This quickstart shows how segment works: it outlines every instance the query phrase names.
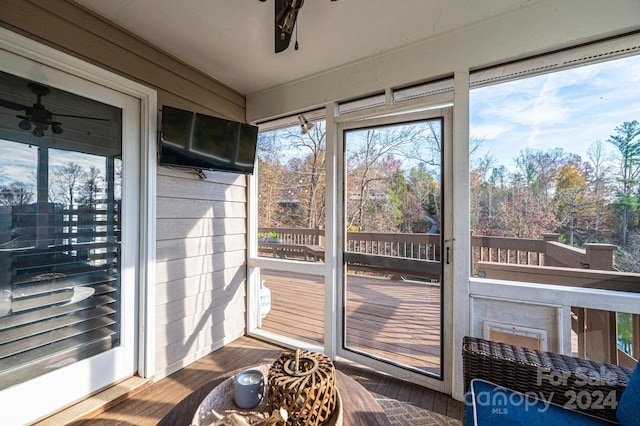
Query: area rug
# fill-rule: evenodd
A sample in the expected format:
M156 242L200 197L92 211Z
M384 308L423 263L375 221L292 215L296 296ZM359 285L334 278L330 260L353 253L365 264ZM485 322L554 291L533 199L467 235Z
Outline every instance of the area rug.
M404 402L393 399L374 393L372 393L375 398L384 410L392 426L409 425L415 426L438 425L443 425L462 426L462 421L439 414L416 406L408 402Z

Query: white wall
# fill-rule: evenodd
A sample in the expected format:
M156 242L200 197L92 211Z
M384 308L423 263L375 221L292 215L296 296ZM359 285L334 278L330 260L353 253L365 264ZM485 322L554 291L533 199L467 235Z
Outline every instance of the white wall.
M156 301L155 309L156 321L156 378L164 377L244 334L245 330L246 237L246 176L219 172L205 172L207 179L202 181L195 172L182 171L164 167L158 167L157 188Z

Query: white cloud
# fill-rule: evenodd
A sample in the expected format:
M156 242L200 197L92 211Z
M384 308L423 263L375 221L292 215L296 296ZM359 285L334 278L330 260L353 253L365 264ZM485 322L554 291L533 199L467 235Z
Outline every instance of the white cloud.
M471 94L471 134L477 136L485 135L485 143L481 151L489 151L505 165L524 148L545 150L559 147L568 152L581 155L584 160L588 158L585 152L594 141L606 142L616 127L625 121L640 120L640 56L621 59L505 83L474 90Z
M498 138L506 134L509 130L509 126L503 124L497 123L483 123L472 126L474 127L471 130L471 138L477 138L487 140L493 140Z
M18 181L28 183L32 183L36 171L37 163L37 147L35 146L0 140L0 150L2 154L0 158L0 185L4 185L14 181Z

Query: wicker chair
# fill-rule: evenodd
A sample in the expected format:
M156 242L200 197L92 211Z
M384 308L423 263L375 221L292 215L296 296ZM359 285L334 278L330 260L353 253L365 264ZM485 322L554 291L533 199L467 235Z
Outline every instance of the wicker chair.
M615 365L500 343L466 336L463 341L463 365L465 390L468 390L472 379L481 379L521 393L529 393L533 392L558 405L567 407L609 421L616 422L616 407L622 393L625 389L633 370Z

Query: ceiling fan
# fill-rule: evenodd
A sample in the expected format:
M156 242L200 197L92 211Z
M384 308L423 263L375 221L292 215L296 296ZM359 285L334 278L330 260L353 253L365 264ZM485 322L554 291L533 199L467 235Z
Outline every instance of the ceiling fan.
M298 13L304 4L304 0L274 0L275 12L275 53L279 53L287 49L289 46L292 34L295 27ZM296 39L295 48L298 51L298 43ZM259 0L263 2L267 0ZM330 0L334 2L338 0Z
M62 123L54 120L54 117L69 117L101 121L110 121L109 119L67 114L58 114L50 111L45 108L41 101L43 96L46 96L50 91L49 87L33 82L29 82L28 86L37 98L36 103L31 107L7 100L0 99L0 106L17 111L24 111L24 114L19 114L15 116L21 120L18 125L19 128L26 131L33 129L32 134L36 137L40 137L44 136L44 132L51 126L51 130L55 135L63 134Z

